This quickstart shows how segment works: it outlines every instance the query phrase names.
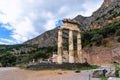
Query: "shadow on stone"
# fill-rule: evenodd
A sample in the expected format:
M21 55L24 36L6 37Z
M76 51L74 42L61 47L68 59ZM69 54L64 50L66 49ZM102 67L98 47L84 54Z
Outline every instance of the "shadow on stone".
M40 63L36 64L32 64L34 65L30 64L32 65L26 64L26 68L29 69L63 69L72 70L77 69L81 67L90 67L90 64L86 63L81 63L83 64L79 63L65 63L61 64L51 63Z
M98 69L100 70L95 70L93 73L93 77L105 77L105 75L107 72L107 70L105 69Z

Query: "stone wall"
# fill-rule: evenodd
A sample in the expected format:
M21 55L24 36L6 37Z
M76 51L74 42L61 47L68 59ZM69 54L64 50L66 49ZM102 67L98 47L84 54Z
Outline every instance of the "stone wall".
M93 64L103 64L112 63L114 61L113 58L113 57L111 49L98 49L100 50L96 49L89 49L85 50L84 48L83 53L83 59L85 59L86 58L88 62L88 63Z
M85 48L82 50L83 56L83 63L85 61L85 57L87 59L88 63L93 64L100 64L98 65L103 64L108 64L113 62L117 60L118 62L117 57L118 56L119 58L119 56L112 52L115 50L118 50L118 48L113 49L107 48L95 48L97 49L91 48ZM63 62L68 62L68 51L63 51ZM77 57L76 55L75 57L75 62L78 62ZM76 52L74 53L76 54Z

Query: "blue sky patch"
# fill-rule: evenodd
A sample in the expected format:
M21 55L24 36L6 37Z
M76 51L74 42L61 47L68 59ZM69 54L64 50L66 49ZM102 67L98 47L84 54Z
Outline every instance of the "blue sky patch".
M0 38L12 38L9 36L13 33L11 32L13 31L5 29L3 26L12 26L8 23L6 24L0 23Z
M58 27L63 25L63 21L61 20L59 20L57 21L55 26Z

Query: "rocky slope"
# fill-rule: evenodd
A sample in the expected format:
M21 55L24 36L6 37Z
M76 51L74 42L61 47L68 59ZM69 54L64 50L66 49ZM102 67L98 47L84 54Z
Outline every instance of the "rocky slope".
M29 40L23 44L35 45L38 45L40 47L52 46L56 45L57 41L57 28L52 30L51 30L44 33L40 35L33 39Z
M100 8L91 15L93 16L87 17L83 17L80 15L79 15L73 19L75 19L75 20L79 21L80 25L80 27L82 30L86 30L98 28L106 25L113 22L113 21L117 21L120 20L120 0L104 0L104 2Z
M94 29L105 26L106 25L115 21L116 21L120 20L120 0L104 0L104 2L100 8L96 11L89 17L84 17L80 15L77 16L73 19L76 20L80 23L80 26L79 26L82 31L91 30L89 29ZM27 41L23 44L28 44L32 45L36 44L40 46L38 47L52 46L57 44L57 28L49 31L48 31L33 39Z

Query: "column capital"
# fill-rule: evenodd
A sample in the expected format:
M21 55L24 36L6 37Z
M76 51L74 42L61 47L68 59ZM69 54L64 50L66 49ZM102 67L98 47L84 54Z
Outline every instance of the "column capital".
M59 30L63 30L60 26L58 29Z

